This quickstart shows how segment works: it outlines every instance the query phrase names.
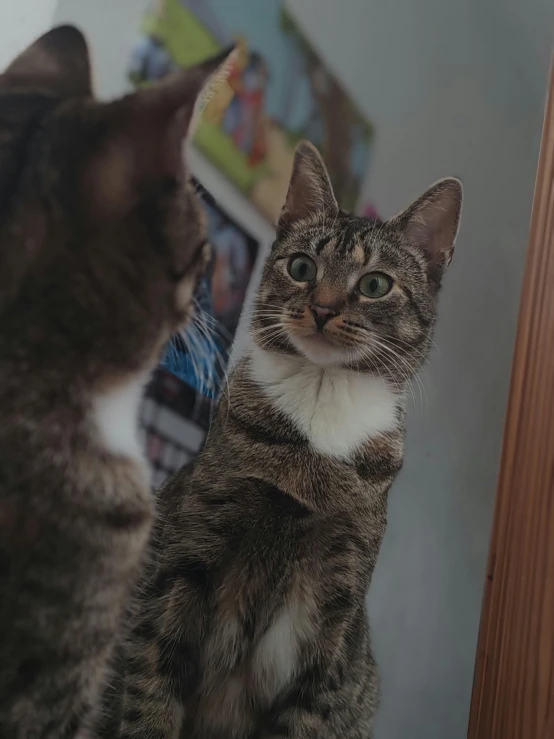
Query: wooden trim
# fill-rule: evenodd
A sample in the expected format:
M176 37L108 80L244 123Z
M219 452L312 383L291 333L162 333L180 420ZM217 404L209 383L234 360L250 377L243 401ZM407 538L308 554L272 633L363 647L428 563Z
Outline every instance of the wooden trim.
M551 78L537 177L529 243L522 295L497 497L480 630L468 735L468 739L550 739L554 737L554 82Z

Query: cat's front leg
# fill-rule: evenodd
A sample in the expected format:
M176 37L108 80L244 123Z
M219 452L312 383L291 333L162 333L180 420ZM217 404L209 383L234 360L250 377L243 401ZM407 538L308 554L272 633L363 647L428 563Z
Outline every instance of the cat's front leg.
M322 718L312 714L299 707L294 707L271 722L270 728L261 735L261 739L330 739L336 735L328 733L328 728Z
M325 663L312 663L298 677L285 696L276 702L261 724L260 739L339 739L336 728L336 721L340 719L338 715L340 702L337 698L336 681L333 669L326 660ZM342 696L342 689L338 691ZM340 739L346 739L341 735Z
M317 634L317 649L310 648L311 657L304 662L294 682L283 696L277 700L261 725L260 739L370 739L375 712L378 702L378 682L376 670L369 646L369 633L363 606L352 608L351 602L356 600L354 595L341 601L337 600L322 607L329 624Z
M183 706L178 694L179 686L172 672L168 658L173 648L178 652L177 646L164 642L157 633L155 621L145 616L132 634L127 664L127 672L122 704L122 717L118 737L122 739L178 739L183 718Z
M179 739L183 715L183 708L179 700L174 697L172 682L169 678L157 674L149 677L142 675L140 679L136 681L131 678L124 695L122 720L118 736L119 739Z
M119 739L178 739L185 716L185 705L198 684L199 676L198 644L200 635L183 631L183 612L175 613L172 606L176 603L181 604L181 597L185 603L186 598L178 581L164 589L164 583L168 578L163 567L153 587L149 591L150 599L146 603L141 617L131 635L127 651L126 671ZM199 624L200 618L192 618L192 624ZM155 591L158 597L152 597ZM191 605L190 612L195 611Z
M323 699L319 707L314 706L308 709L298 705L289 708L281 714L274 717L268 729L260 735L260 739L373 739L373 733L366 723L351 725L345 725L340 716L340 709L335 713L329 713L327 700Z

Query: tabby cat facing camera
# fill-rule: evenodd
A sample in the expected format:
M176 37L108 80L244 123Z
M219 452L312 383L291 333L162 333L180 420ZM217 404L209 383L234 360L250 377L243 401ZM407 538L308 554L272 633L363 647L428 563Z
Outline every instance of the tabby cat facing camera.
M442 275L450 261L459 221L462 195L460 182L450 178L437 183L400 216L381 224L339 210L322 159L308 143L298 146L289 191L255 305L251 328L252 346L235 368L203 451L193 467L179 472L161 493L163 523L157 543L158 558L151 582L143 589L139 619L131 640L120 736L126 739L261 739L284 737L299 739L368 739L378 700L378 679L370 648L365 600L386 524L387 494L403 460L405 388L428 353Z
M223 58L213 59L160 85L106 104L94 101L87 48L83 36L71 26L50 31L20 55L0 78L0 739L73 739L93 713L106 678L107 665L149 536L153 514L147 472L136 437L140 390L169 336L189 318L194 287L209 255L201 210L182 164L181 145L205 85L222 66Z

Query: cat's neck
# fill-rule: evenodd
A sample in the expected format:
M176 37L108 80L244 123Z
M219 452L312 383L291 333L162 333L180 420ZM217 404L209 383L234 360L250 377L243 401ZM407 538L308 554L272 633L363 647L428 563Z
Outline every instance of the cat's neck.
M329 367L316 365L303 358L269 352L254 345L249 349L250 371L254 380L271 400L274 407L289 419L308 440L316 451L324 455L347 460L368 440L381 434L393 431L399 428L404 397L389 386L383 378L338 367Z
M105 451L116 456L123 456L143 466L145 462L144 453L139 438L139 409L145 386L149 377L150 373L140 373L129 377L124 381L116 384L104 393L96 393L92 399L90 413L93 432Z

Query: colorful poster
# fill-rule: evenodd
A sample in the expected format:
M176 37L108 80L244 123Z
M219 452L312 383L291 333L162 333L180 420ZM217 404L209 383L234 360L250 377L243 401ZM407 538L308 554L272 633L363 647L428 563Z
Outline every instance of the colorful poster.
M319 148L325 159L338 199L343 207L354 210L367 167L372 135L371 125L313 48L281 0L155 0L143 23L141 36L132 53L129 75L135 84L148 84L180 68L185 69L235 42L240 51L226 90L213 98L205 112L195 138L196 145L253 203L272 223L276 221L285 196L292 165L294 147L300 139L307 138Z

